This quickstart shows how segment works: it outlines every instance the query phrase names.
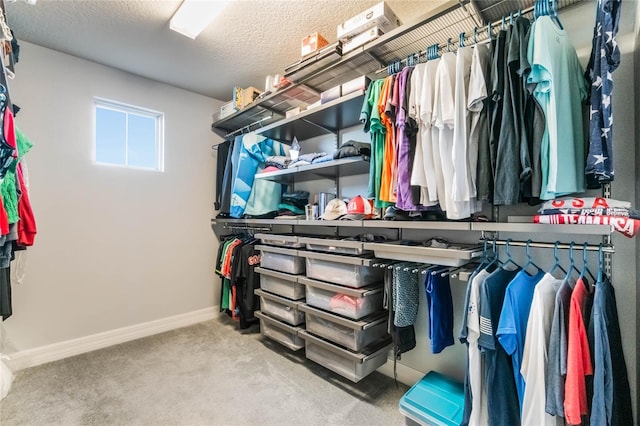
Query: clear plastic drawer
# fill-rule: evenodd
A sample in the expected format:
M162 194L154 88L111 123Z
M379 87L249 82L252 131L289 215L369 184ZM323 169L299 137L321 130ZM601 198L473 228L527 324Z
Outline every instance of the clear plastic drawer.
M299 276L282 273L264 268L256 268L255 271L260 274L260 285L261 289L290 299L297 300L303 299L305 296L305 286L297 282Z
M263 313L294 326L304 323L304 313L298 309L300 302L298 302L283 298L279 296L268 293L258 289L254 293L260 297L260 306Z
M310 306L344 316L353 319L359 319L382 310L383 294L383 290L381 285L356 289L341 286L301 277L298 281L306 286L306 303Z
M354 382L358 382L363 378L372 373L378 368L386 363L388 350L389 351L393 345L389 344L374 351L370 351L362 353L355 353L339 347L314 336L306 331L302 330L299 334L305 341L305 350L307 358L321 365Z
M383 277L383 271L372 267L370 265L374 259L358 257L334 255L306 251L308 252L299 252L301 256L306 257L306 273L307 277L335 283L354 288L358 288L381 281Z
M278 271L291 274L303 274L305 271L305 265L304 258L298 256L298 251L294 249L289 249L267 246L259 245L255 248L261 251L261 267Z
M390 336L387 331L388 316L387 312L365 318L361 320L350 320L303 304L299 308L305 312L305 326L307 331L313 334L331 341L348 349L359 352L372 347L378 347L382 344L390 341Z
M258 233L254 236L262 241L262 243L266 245L276 246L290 248L300 248L304 245L298 241L299 237L295 235L275 234Z
M260 319L260 327L262 335L276 341L288 348L294 351L301 350L304 346L304 340L297 335L303 329L299 327L295 327L285 324L270 317L264 314L260 311L256 311L254 315Z

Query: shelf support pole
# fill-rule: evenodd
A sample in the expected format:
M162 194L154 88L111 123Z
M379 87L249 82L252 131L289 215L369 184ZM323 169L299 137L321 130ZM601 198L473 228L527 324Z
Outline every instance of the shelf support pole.
M612 253L605 251L604 256L604 262L605 274L612 280ZM606 183L603 187L603 194L604 198L611 198L611 183ZM602 242L604 246L612 246L612 239L611 234L607 235L603 236L603 240Z

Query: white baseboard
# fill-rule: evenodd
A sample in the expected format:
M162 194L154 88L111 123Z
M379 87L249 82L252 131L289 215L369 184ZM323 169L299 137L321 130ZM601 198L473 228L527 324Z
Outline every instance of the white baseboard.
M426 373L414 369L398 362L396 365L397 381L407 385L412 386L425 376ZM392 378L394 377L393 364L393 359L388 359L386 363L377 370L379 372L387 376Z
M15 371L35 366L107 347L183 327L209 320L214 319L219 311L217 306L203 309L130 326L73 339L9 354L5 354L8 366Z

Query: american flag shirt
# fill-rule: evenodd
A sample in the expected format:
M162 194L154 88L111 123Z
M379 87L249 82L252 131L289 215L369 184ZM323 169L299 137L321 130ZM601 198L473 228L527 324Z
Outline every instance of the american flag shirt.
M614 180L613 148L613 121L612 104L613 82L612 74L620 64L620 51L616 41L622 0L598 0L597 4L596 19L591 55L585 76L591 83L589 141L589 150L586 163L586 179L588 188L599 188L604 184Z

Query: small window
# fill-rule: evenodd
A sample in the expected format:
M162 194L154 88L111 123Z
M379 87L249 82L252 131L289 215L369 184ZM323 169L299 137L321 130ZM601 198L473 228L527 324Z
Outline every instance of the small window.
M94 143L94 160L96 164L121 166L134 168L163 171L164 165L164 113L101 99L94 99L94 120L95 128Z

